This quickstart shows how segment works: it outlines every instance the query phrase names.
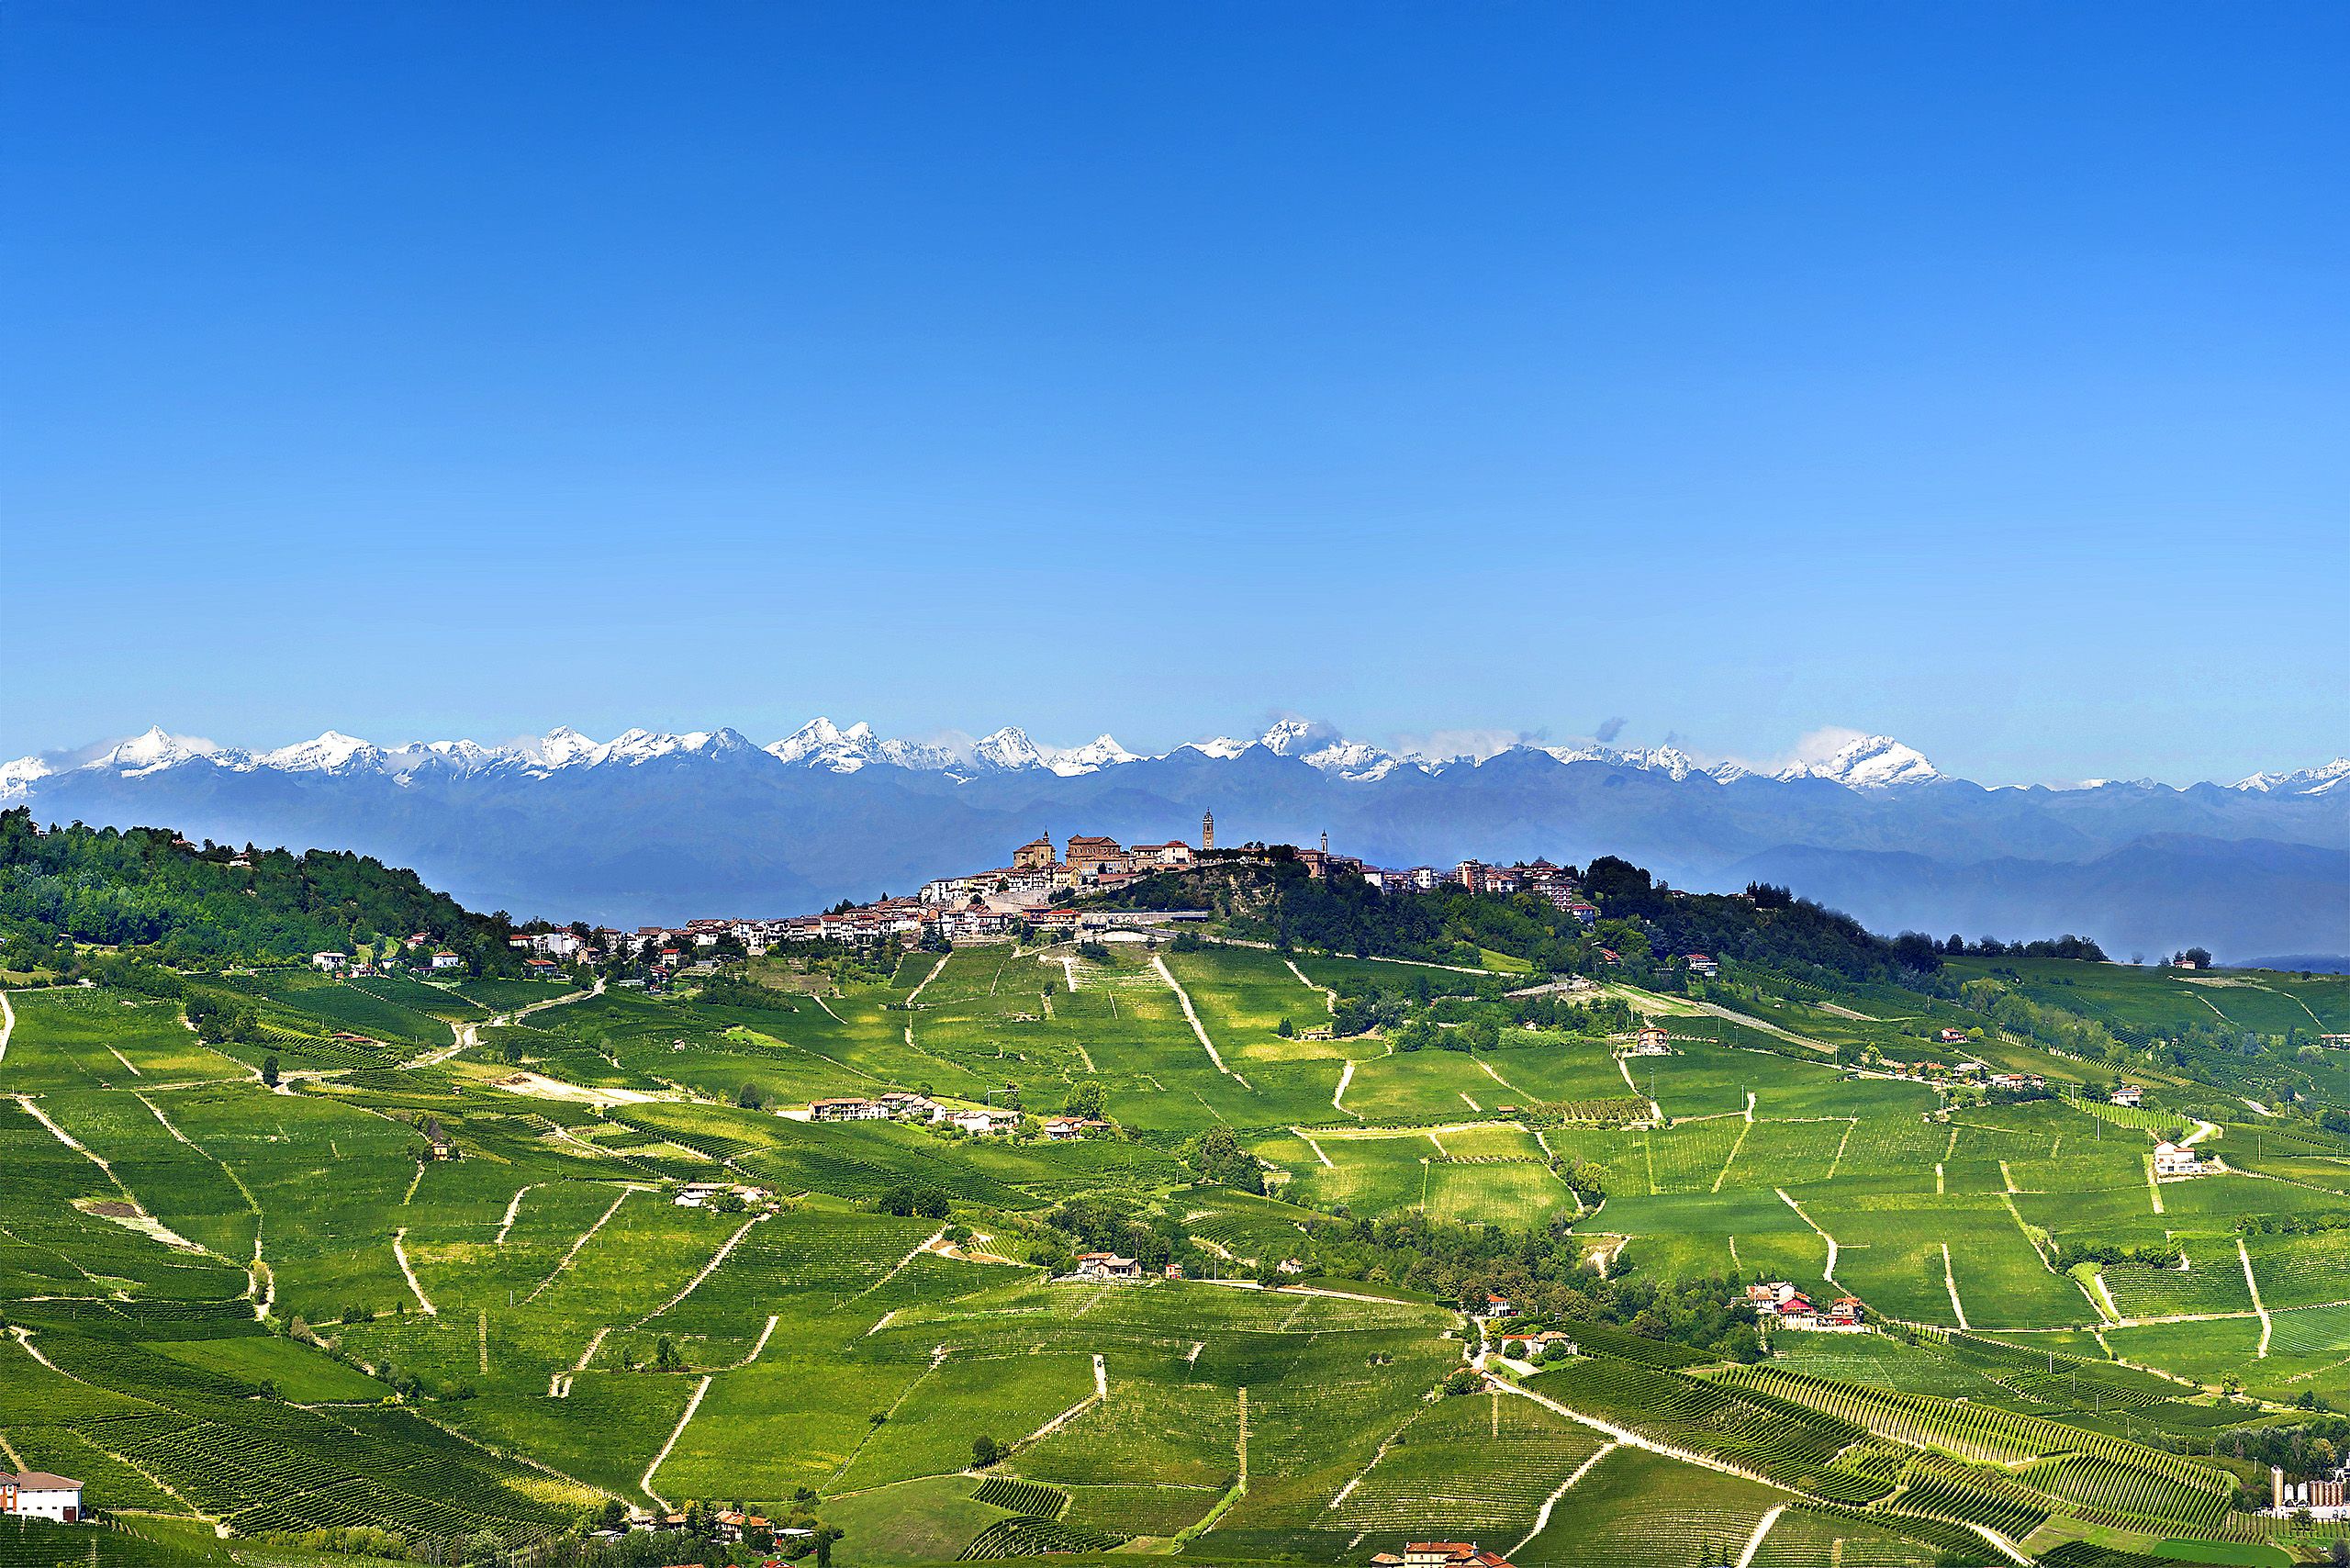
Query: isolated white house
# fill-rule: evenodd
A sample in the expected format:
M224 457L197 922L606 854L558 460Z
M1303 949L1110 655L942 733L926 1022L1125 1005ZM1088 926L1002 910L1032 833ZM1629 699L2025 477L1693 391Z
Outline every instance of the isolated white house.
M2193 1148L2165 1141L2157 1144L2153 1156L2154 1172L2156 1177L2189 1177L2202 1174L2203 1168Z
M40 1471L17 1473L0 1473L0 1518L38 1518L63 1523L79 1522L84 1517L81 1482Z

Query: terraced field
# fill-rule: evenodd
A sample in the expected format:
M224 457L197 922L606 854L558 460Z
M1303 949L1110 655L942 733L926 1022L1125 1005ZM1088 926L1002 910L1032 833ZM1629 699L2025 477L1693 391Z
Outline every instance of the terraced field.
M845 1567L1150 1546L1226 1559L1356 1562L1415 1539L1474 1539L1526 1567L1698 1560L1790 1568L1913 1568L2007 1561L2006 1542L2210 1535L2245 1529L2210 1449L2284 1412L2221 1404L2207 1388L2350 1402L2350 1196L2295 1174L2148 1185L2149 1128L2073 1103L1947 1105L1932 1087L1856 1071L1735 1021L1709 1036L1682 1000L1655 997L1678 1054L1619 1065L1613 1042L1552 1028L1505 1031L1499 1050L1393 1050L1384 1032L1332 1042L1325 985L1413 968L1209 946L1179 953L1120 943L1105 958L1004 946L908 957L889 984L811 982L738 1004L613 991L486 1030L483 1046L430 1066L398 1066L559 987L238 977L276 1044L207 1048L163 1002L99 989L17 993L0 1102L0 1436L20 1461L83 1477L106 1506L241 1533L380 1523L449 1556L454 1541L547 1540L602 1504L810 1503L842 1529ZM1434 1261L1457 1237L1561 1238L1527 1284L1602 1292L1590 1259L1662 1305L1606 1321L1578 1294L1554 1321L1583 1348L1510 1390L1439 1394L1478 1343L1453 1272L1347 1263L1380 1222L1403 1226ZM1770 1334L1734 1366L1673 1338L1670 1293L1757 1279L1861 1296L1882 1335ZM1097 1085L1114 1133L1065 1145L800 1119L808 1100L901 1088L1046 1114ZM1092 1209L1161 1249L1134 1285L1052 1282L1069 1211ZM1748 1015L1823 1036L1897 1043L1897 996L1852 995L1850 1020L1789 985ZM2318 1170L2350 1155L2315 1124L2274 1137L2229 1124L2218 1144ZM2066 1243L2181 1248L2187 1270L2107 1262L2097 1296L2053 1266ZM1277 1168L1269 1195L1207 1180L1191 1141L1219 1130ZM1430 969L1430 1015L1458 1027L1486 980ZM76 1561L172 1568L167 1546L112 1541ZM756 1188L747 1207L676 1202L691 1181ZM2243 1234L2259 1303L2237 1251L2239 1216L2258 1213L2303 1228ZM255 1070L270 1050L295 1074L274 1092ZM424 1159L429 1117L461 1157Z

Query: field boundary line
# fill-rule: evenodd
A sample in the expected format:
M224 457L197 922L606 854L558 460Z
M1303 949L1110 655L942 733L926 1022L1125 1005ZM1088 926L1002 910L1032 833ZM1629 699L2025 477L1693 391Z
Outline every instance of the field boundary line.
M617 1212L631 1193L643 1189L633 1184L623 1185L621 1192L606 1212L577 1238L552 1271L534 1287L520 1305L526 1305L571 1267L578 1253L585 1245Z
M568 1398L573 1380L587 1369L604 1339L612 1329L610 1324L598 1328L572 1366L551 1379L549 1393L550 1397Z
M923 991L942 973L952 955L948 953L941 956L938 961L917 985L909 993L903 1005L911 1010ZM1073 973L1069 980L1069 987L1073 991L1076 988ZM911 1024L907 1026L911 1032Z
M1251 1087L1242 1076L1225 1064L1198 1015L1187 992L1167 965L1163 956L1154 954L1152 961L1158 972L1177 996L1182 1012L1203 1047L1219 1071L1233 1078L1244 1087Z
M1523 1550L1547 1528L1556 1504L1602 1460L1624 1445L1611 1438L1578 1466L1543 1503L1537 1513L1532 1529L1506 1555L1513 1556Z
M769 1315L760 1334L751 1350L742 1361L735 1365L737 1369L747 1366L755 1361L768 1342L779 1322L779 1315Z
M1335 987L1323 986L1313 981L1299 968L1292 958L1285 958L1284 961L1290 971L1302 984L1322 995L1334 1020L1337 1002L1337 992Z
M1944 1266L1945 1282L1959 1330L1972 1332L1971 1326L1967 1320L1955 1282L1951 1255L1947 1242L1942 1242L1941 1246Z
M16 1023L16 1016L7 998L7 991L0 989L0 1061L5 1061Z
M630 1326L632 1329L640 1327L655 1317L663 1316L681 1303L710 1277L755 1226L767 1217L764 1213L752 1216L721 1246L700 1271L679 1291L659 1307L639 1318Z
M821 992L810 993L822 1010L836 1022L845 1025L847 1022L833 1009Z
M1617 1444L1642 1449L1674 1460L1762 1484L1775 1491L1788 1490L1780 1484L1719 1458L1676 1448L1654 1440L1628 1428L1576 1410L1547 1395L1489 1372L1484 1374L1490 1383L1505 1391L1518 1394L1581 1424L1608 1435Z
M2238 1236L2236 1244L2253 1307L2260 1319L2262 1330L2255 1359L2264 1359L2268 1355L2273 1324L2260 1295L2249 1254L2243 1238Z
M1721 1170L1718 1173L1710 1190L1714 1193L1719 1193L1753 1125L1751 1114L1751 1098L1750 1095L1749 1114L1737 1137Z
M1342 1114L1361 1119L1359 1114L1348 1110L1343 1104L1343 1096L1355 1071L1356 1064L1352 1058L1347 1058L1340 1078L1332 1098L1333 1106Z
M1758 1520L1736 1562L1735 1568L1750 1568L1764 1539L1788 1506L1780 1503L1769 1508Z
M403 1273L423 1313L429 1316L437 1316L437 1309L424 1292L409 1262L404 1248L404 1239L408 1228L402 1226L395 1231L392 1240L394 1254Z
M704 1374L699 1380L685 1409L666 1440L649 1464L640 1481L639 1489L667 1511L673 1506L668 1500L652 1489L653 1477L670 1453L697 1410L712 1382L711 1374Z
M1829 1283L1842 1288L1834 1274L1840 1249L1837 1240L1807 1215L1784 1188L1774 1188L1778 1197L1828 1244L1828 1256L1821 1277Z
M1823 1180L1832 1181L1840 1166L1853 1131L1857 1128L1859 1117L1847 1118L1847 1125L1830 1165Z
M508 1205L493 1244L502 1246L517 1219L523 1197L538 1184L530 1182L519 1189Z
M841 1305L851 1305L879 1289L912 1262L916 1257L936 1246L944 1239L946 1229L943 1227L917 1244L893 1266L867 1288Z

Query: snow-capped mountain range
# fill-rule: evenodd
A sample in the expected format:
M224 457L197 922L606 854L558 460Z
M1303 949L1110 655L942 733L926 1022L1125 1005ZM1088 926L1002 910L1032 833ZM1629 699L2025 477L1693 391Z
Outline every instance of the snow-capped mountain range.
M877 766L940 774L958 782L994 774L1042 771L1068 778L1187 753L1228 761L1255 749L1303 762L1327 776L1353 782L1376 782L1403 768L1433 775L1517 752L1539 752L1562 764L1597 764L1685 779L1696 774L1724 784L1756 777L1782 781L1818 779L1856 790L1898 789L1948 779L1920 751L1886 735L1859 735L1821 758L1799 759L1762 774L1735 760L1704 765L1670 745L1652 748L1522 744L1482 756L1385 749L1341 737L1325 726L1296 719L1279 721L1256 739L1215 736L1153 756L1130 751L1107 734L1072 748L1040 744L1012 725L960 745L880 737L867 722L842 727L821 716L763 748L731 728L675 734L632 729L600 744L566 725L537 737L490 745L462 738L384 747L330 729L311 740L274 749L247 750L169 734L158 726L132 738L70 753L28 756L0 766L0 800L24 795L33 781L77 767L140 777L191 763L238 773L380 774L398 779L502 771L537 778L566 769L639 766L668 757L720 758L759 751L781 763L846 775ZM2350 756L2293 772L2257 772L2228 788L2267 795L2315 795L2350 787Z
M727 727L677 734L632 730L601 742L568 728L498 745L452 739L383 745L335 731L278 749L244 749L152 729L141 735L0 764L0 808L27 803L39 820L164 825L219 842L351 847L415 869L472 905L531 914L645 923L721 913L783 913L913 887L942 872L988 868L1035 834L1103 833L1127 842L1191 838L1210 809L1225 841L1316 841L1382 866L1621 854L1684 888L1739 888L1753 878L1787 884L1880 928L2019 936L2080 932L2121 953L2203 945L2224 956L2350 953L2350 761L2177 788L2146 781L1989 788L1942 773L1915 748L1883 735L1842 735L1768 768L1695 758L1679 748L1520 743L1466 756L1350 741L1328 725L1288 719L1252 737L1218 736L1142 756L1105 734L1080 746L1047 745L1010 726L976 739L903 740L820 717L765 746Z
M405 781L437 774L458 777L496 771L539 778L567 769L640 766L666 758L719 758L759 751L783 764L847 775L878 766L940 774L958 782L990 775L1040 770L1067 778L1188 753L1216 760L1233 760L1252 750L1301 761L1326 775L1353 782L1376 782L1403 768L1433 775L1518 751L1539 752L1562 764L1593 763L1666 775L1678 781L1698 774L1724 783L1758 775L1736 761L1704 766L1673 746L1619 749L1596 743L1576 746L1523 745L1481 757L1384 750L1303 720L1281 720L1254 740L1218 735L1151 756L1130 751L1107 734L1073 748L1042 745L1011 725L961 745L881 737L865 722L844 727L820 716L763 748L731 728L675 734L632 729L600 744L566 726L537 737L490 745L466 739L408 743L387 748L330 729L314 739L274 749L249 750L151 729L138 736L72 753L28 756L0 766L0 800L24 795L34 781L79 767L140 778L174 767L199 766L234 773L378 774ZM1818 778L1860 790L1933 783L1945 778L1920 752L1888 736L1852 739L1826 758L1796 761L1766 775L1778 780ZM2295 774L2258 774L2239 787L2272 792L2330 787L2350 774L2349 760Z

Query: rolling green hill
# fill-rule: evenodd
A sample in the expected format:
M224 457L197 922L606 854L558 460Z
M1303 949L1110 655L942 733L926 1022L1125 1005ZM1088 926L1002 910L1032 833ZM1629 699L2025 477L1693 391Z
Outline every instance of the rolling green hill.
M1360 1563L1411 1539L1473 1540L1520 1562L2004 1563L2072 1543L2154 1555L2179 1540L2321 1549L2331 1534L2243 1511L2267 1471L2349 1440L2350 1139L2325 1120L2350 1094L2316 1037L2350 1014L2350 980L2259 973L2193 976L2064 959L1951 957L1924 967L1826 915L1624 885L1601 927L1651 958L1619 965L1526 901L1456 900L1397 917L1421 946L1358 922L1333 952L1278 878L1240 888L1204 938L968 948L873 966L755 960L703 991L585 992L524 1015L515 992L171 962L84 964L78 982L0 992L0 1439L18 1464L81 1477L112 1529L0 1536L0 1563L208 1559L310 1568L346 1553L643 1568L726 1555L701 1536L582 1537L609 1516L748 1506L781 1525L837 1530L843 1564L1147 1549L1217 1560ZM809 1101L895 1090L1020 1110L1014 1137L805 1119ZM1743 1287L1777 1280L1866 1304L1867 1332L1802 1333L1757 1322ZM183 867L117 840L127 886L196 889L143 948L181 960L219 866ZM1476 1316L1494 1295L1577 1348L1505 1361ZM255 1039L190 1030L190 992L250 1007ZM2155 1139L2190 1126L2210 1173L2155 1181ZM1098 1100L1110 1128L1066 1144L1038 1137L1036 1118ZM1137 1259L1136 1282L1062 1282L1078 1253ZM2049 1092L1987 1092L1953 1066L2042 1076ZM1699 935L1725 963L1710 980L1665 969ZM686 1184L714 1182L747 1197L681 1204ZM2144 1086L2142 1108L2105 1103L2117 1076ZM1628 1054L1653 1021L1668 1054Z

